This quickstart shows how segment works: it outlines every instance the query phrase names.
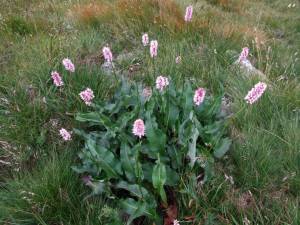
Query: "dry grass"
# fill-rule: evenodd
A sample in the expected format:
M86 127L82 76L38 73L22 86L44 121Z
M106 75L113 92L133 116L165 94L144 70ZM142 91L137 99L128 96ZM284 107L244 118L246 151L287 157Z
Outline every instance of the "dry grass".
M110 24L116 26L123 31L126 27L138 33L144 32L148 30L149 26L166 29L171 32L180 33L184 32L186 28L184 18L184 10L177 4L175 0L119 0L112 3L108 3L104 0L90 3L78 4L70 10L72 17L82 24L87 25ZM212 5L206 4L205 9L194 15L192 22L189 27L189 31L198 32L205 31L209 31L221 38L232 38L245 39L249 41L255 41L260 44L267 42L268 38L267 34L248 19L246 19L247 15L245 12L246 0L239 1L233 0L215 0ZM237 21L236 15L240 16L240 19Z
M80 22L84 24L93 24L101 21L105 21L104 22L110 18L111 18L113 11L112 5L109 4L104 2L89 2L91 3L78 4L71 8L69 12L70 15L75 19Z
M239 14L243 14L246 4L246 0L214 0L210 2L214 5L219 6L224 10L230 12L234 12Z
M266 32L250 24L237 24L230 20L226 20L225 18L222 22L220 21L221 22L210 23L210 28L211 32L215 34L221 38L225 38L226 39L234 37L241 38L243 38L249 41L255 41L258 45L265 44L269 39L269 38Z
M173 31L183 29L184 22L182 14L183 13L179 6L172 0L167 0L163 1L157 0L119 0L112 3L108 3L104 1L80 4L78 4L69 11L70 15L74 18L81 23L85 24L106 23L111 23L118 24L121 26L129 26L133 24L150 24L168 28Z

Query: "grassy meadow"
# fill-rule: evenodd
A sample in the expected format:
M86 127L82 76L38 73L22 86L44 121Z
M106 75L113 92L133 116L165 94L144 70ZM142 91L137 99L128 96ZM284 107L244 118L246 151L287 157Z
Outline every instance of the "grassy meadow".
M183 192L176 194L178 205L178 218L180 224L227 225L257 224L264 225L300 225L300 86L299 82L300 68L300 1L280 0L45 0L0 0L0 224L83 225L106 224L123 224L118 218L120 214L118 206L104 196L87 197L90 191L71 167L78 162L77 154L83 145L74 135L71 142L64 142L59 135L59 130L62 126L69 130L82 126L73 119L77 112L85 112L89 110L79 97L79 92L89 86L94 92L96 102L110 97L116 88L115 78L103 66L102 48L107 45L111 48L114 58L116 73L123 75L131 80L153 85L153 76L168 75L176 85L189 78L194 83L207 89L209 93L215 95L224 94L231 103L227 124L233 143L226 157L216 162L213 178L203 186L188 177L183 178ZM266 76L262 79L269 85L266 91L259 101L252 105L246 104L244 98L249 90L262 78L258 76L250 76L233 65L241 51L246 45L250 50L249 61ZM141 37L146 31L151 39L159 40L158 55L154 64L149 54L149 47L142 46ZM68 85L58 89L53 85L50 74L55 70L59 71ZM61 61L68 56L75 64L75 73L71 74L64 70ZM195 7L191 23L184 22L185 7L191 4ZM175 59L179 54L183 61L176 65ZM234 183L229 182L225 176L232 176Z

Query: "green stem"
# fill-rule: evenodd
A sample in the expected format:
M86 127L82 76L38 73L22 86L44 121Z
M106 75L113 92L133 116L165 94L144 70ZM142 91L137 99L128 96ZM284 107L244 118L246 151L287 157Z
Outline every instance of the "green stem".
M140 174L138 174L138 183L140 194L141 192L142 199L144 199L144 198L141 186L142 181L141 180ZM136 160L136 168L138 168L139 164L138 166L139 159L138 161L139 157L139 148L138 150ZM139 143L140 147L141 145L141 140Z
M111 62L112 66L112 71L115 79L118 84L119 80L117 79L117 75L115 70L115 66L114 66L113 62Z
M166 125L166 129L168 130L169 114L169 89L167 86L166 96L167 94L167 106L166 104L167 110L166 108L167 117L166 115L167 120Z
M152 60L153 68L153 78L155 81L155 75L156 71L155 68L156 70L155 65L155 61L153 56Z

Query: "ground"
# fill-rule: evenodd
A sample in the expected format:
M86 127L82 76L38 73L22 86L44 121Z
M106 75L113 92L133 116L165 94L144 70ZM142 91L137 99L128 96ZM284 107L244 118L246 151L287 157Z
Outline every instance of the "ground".
M60 137L58 131L62 126L70 130L80 125L74 121L75 112L88 110L77 94L86 87L93 88L96 100L106 99L115 88L115 81L103 66L102 46L111 46L118 72L133 80L152 84L148 74L158 73L170 76L178 84L184 79L191 79L195 83L206 87L212 95L224 93L230 105L227 127L234 144L224 159L217 161L214 178L202 187L186 179L185 192L178 194L179 210L179 220L184 224L192 217L196 224L300 224L299 210L300 194L300 145L299 104L300 94L299 75L300 23L299 2L287 0L135 0L26 0L0 0L0 169L0 221L5 224L109 224L118 213L118 207L103 196L84 200L90 191L71 168L77 161L77 154L82 144L75 139L66 143ZM61 60L66 57L72 59L76 67L76 73L68 76L69 85L60 91L53 86L50 75L52 70L63 71ZM233 65L241 50L246 45L250 50L250 62L266 76L250 76ZM244 97L254 84L263 79L269 86L262 99L255 105L245 105ZM141 43L141 37L146 31L151 39L157 39L159 43L159 52L154 67L151 59L143 57L149 52ZM192 23L186 24L183 19L185 7L193 4L194 12ZM174 60L180 54L183 63L177 65ZM224 175L233 177L232 184Z

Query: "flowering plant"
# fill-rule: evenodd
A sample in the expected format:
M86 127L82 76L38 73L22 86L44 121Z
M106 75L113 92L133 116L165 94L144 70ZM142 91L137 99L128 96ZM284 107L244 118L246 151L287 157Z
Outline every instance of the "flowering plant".
M110 198L119 199L120 203L126 214L130 215L127 224L131 223L136 217L145 216L159 224L161 224L158 214L160 205L168 206L168 194L166 190L179 191L180 183L187 175L204 173L203 184L209 179L214 158L221 158L229 149L232 140L224 136L224 119L221 114L221 96L215 98L208 95L203 88L194 87L187 81L182 87L176 88L171 79L161 76L156 83L152 88L123 80L115 95L110 100L97 104L93 102L90 106L91 112L77 114L76 119L87 126L82 130L74 130L84 138L85 146L79 155L82 164L73 168L79 173L90 177L88 184L93 190L92 194L104 194Z

